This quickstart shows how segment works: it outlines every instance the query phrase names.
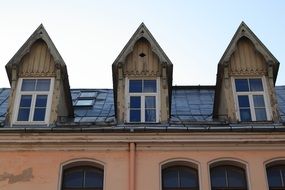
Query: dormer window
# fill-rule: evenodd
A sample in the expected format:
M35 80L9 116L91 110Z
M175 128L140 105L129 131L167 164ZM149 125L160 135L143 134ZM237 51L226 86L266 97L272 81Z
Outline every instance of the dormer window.
M36 124L41 123L46 124L48 121L50 111L53 82L55 80L52 78L38 78L28 79L20 78L17 93L17 95L14 112L14 123L17 124L35 123Z
M158 113L159 113L158 104L159 84L159 79L146 79L148 80L140 79L131 79L126 83L128 84L127 91L127 114L128 122L141 122L154 123L159 121Z
M268 108L266 92L264 87L265 87L263 78L235 78L234 81L235 90L236 98L236 103L238 110L237 114L240 121L265 121L269 120Z

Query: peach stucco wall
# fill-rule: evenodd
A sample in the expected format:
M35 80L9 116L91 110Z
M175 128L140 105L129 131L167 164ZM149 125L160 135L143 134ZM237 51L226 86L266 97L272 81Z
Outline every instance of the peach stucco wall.
M56 190L59 188L60 178L60 169L62 164L71 160L88 159L94 160L104 164L105 179L104 180L104 190L128 190L129 180L129 158L128 143L122 145L122 150L112 150L108 149L100 150L70 150L66 151L62 150L58 151L54 150L10 151L0 151L0 189L7 190L27 189ZM252 148L241 148L237 151L235 146L232 150L221 150L213 148L194 148L182 150L179 148L173 148L170 150L163 148L160 151L158 146L154 149L148 145L146 146L137 142L135 158L135 190L160 190L160 167L162 163L173 160L188 160L191 162L197 163L199 171L200 183L200 189L210 189L209 173L209 169L208 165L215 160L231 160L233 159L245 164L247 172L249 190L267 190L266 176L264 163L269 160L275 158L285 157L285 151L275 150L261 150ZM110 147L111 145L105 145Z

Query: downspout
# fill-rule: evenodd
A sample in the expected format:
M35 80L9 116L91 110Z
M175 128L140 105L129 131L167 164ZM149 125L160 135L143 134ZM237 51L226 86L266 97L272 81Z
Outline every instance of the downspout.
M129 190L135 190L135 163L136 159L135 155L136 149L136 144L134 142L130 142L129 145Z

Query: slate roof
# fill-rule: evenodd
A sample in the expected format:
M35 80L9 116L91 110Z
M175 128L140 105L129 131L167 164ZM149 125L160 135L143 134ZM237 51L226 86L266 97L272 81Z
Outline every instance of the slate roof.
M215 123L212 118L213 107L215 87L213 86L174 86L172 92L172 106L170 124L173 126L185 126L190 123L192 124L206 124ZM66 122L66 124L81 125L79 124L90 125L107 126L116 124L114 106L113 89L71 89L71 92L75 117L73 122ZM0 91L0 123L4 121L8 106L8 100L10 89L8 88L2 88ZM283 122L285 122L285 86L276 86L276 91L280 114ZM94 103L90 106L76 106L76 102L81 99L92 99ZM82 96L80 95L85 92L89 92L91 95L90 97Z

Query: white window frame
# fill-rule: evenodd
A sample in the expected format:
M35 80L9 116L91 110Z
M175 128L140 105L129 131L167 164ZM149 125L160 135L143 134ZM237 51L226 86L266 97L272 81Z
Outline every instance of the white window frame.
M132 123L158 123L160 120L160 78L158 77L156 78L125 78L125 118L125 122ZM130 93L129 90L129 81L131 80L156 80L156 85L157 91L155 92L150 92L134 93ZM141 121L139 122L130 122L130 97L133 96L140 96L141 98ZM154 122L146 122L145 119L145 97L147 96L155 96L156 102L156 121Z
M34 125L38 124L41 125L46 124L47 126L50 118L51 107L52 101L52 97L54 86L54 78L52 77L38 77L36 78L19 78L16 90L16 94L13 111L12 117L13 119L13 123L11 124L20 125ZM49 79L50 81L50 89L47 93L47 91L21 91L22 84L24 79L30 79L34 80L41 79ZM35 108L36 95L47 95L47 103L46 107L45 120L43 121L33 121L33 119ZM32 96L29 119L28 121L17 121L20 104L22 94L23 95L32 95Z
M250 121L256 121L255 106L254 108L253 96L256 95L263 95L265 105L266 115L267 119L265 120L268 121L272 119L270 103L269 101L267 85L265 76L260 77L256 76L258 77L251 76L253 77L231 77L232 81L231 79L233 90L235 104L235 108L236 116L240 122L241 120L239 107L238 100L238 96L240 95L244 95L249 97L249 101L251 117L252 120ZM261 79L263 87L263 91L255 91L241 92L237 92L236 90L235 79L248 79L246 80L253 79Z

